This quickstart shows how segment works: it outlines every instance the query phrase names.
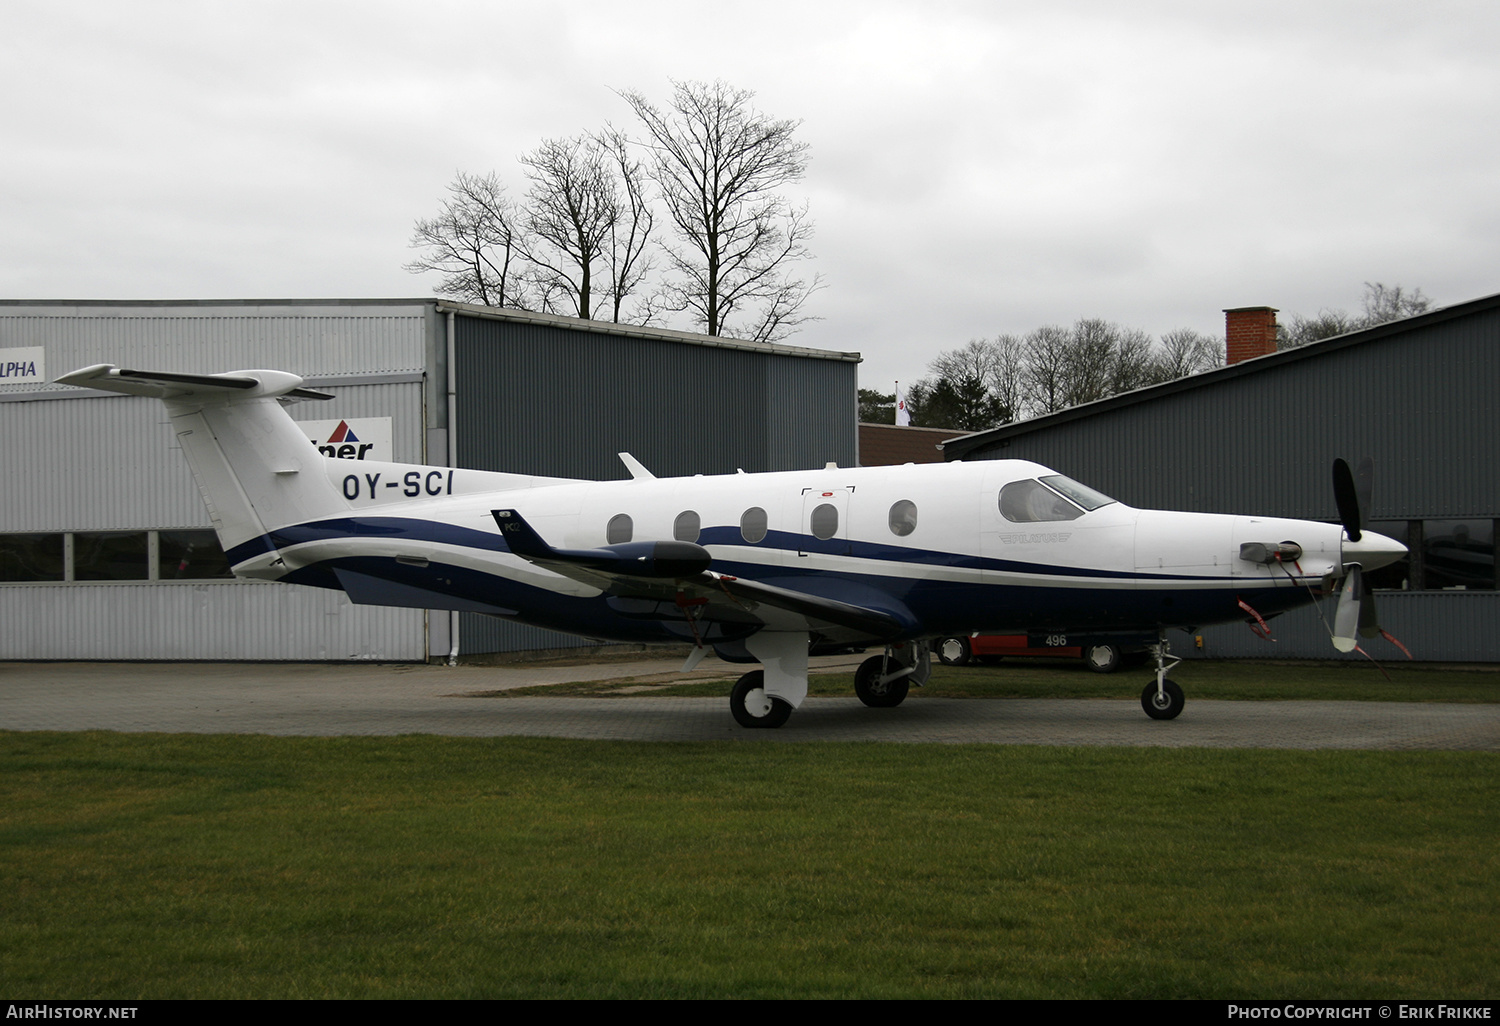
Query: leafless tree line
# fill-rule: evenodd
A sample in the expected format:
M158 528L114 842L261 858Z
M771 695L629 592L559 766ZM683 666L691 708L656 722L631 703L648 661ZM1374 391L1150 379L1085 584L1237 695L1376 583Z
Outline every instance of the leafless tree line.
M987 339L974 339L961 347L942 353L929 364L930 376L914 384L907 393L913 425L980 430L1010 421L1037 416L1223 365L1223 341L1185 328L1165 333L1159 341L1144 332L1099 319L1081 319L1070 328L1054 325L1042 326L1025 335L1003 334Z
M1420 287L1408 290L1399 284L1388 286L1380 282L1366 282L1362 315L1354 315L1340 309L1324 309L1314 316L1293 315L1287 323L1279 324L1277 343L1279 349L1293 348L1326 338L1372 327L1376 325L1426 312L1432 304Z
M421 255L405 266L414 273L439 272L437 293L465 302L648 325L680 313L703 332L769 342L784 338L809 318L802 309L821 279L797 273L813 230L806 206L794 207L779 191L804 176L808 147L794 138L799 122L769 118L751 105L753 94L722 83L675 83L671 105L658 108L636 91L620 92L645 134L635 139L609 125L600 132L547 140L520 158L529 186L523 202L512 199L498 175L458 172L437 217L417 221L411 244Z

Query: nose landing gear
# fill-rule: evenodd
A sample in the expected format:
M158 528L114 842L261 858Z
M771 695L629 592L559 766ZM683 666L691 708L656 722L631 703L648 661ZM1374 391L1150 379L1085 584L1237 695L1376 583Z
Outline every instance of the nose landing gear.
M1185 703L1184 694L1176 683L1166 677L1166 673L1180 663L1182 659L1170 655L1164 630L1158 634L1158 641L1147 649L1155 661L1156 680L1146 686L1141 695L1141 704L1146 714L1154 720L1168 720L1176 718L1181 712Z

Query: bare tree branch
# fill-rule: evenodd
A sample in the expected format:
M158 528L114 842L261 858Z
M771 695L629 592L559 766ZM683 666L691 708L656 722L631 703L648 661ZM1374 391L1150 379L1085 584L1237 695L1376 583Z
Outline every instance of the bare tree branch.
M636 91L620 92L646 129L653 158L652 172L681 246L665 248L676 279L668 285L668 299L676 309L690 311L708 335L732 334L735 314L747 316L742 329L752 340L771 341L782 338L807 319L799 310L821 283L816 276L810 281L788 274L788 265L809 255L805 245L813 230L805 208L793 208L777 191L804 176L808 146L792 138L800 122L771 119L750 106L753 93L719 83L675 82L671 108L661 111Z
M426 252L404 266L411 273L437 271L443 275L434 292L463 302L527 309L527 304L518 270L522 215L493 173L484 177L458 172L448 188L450 195L436 218L417 220L410 245Z

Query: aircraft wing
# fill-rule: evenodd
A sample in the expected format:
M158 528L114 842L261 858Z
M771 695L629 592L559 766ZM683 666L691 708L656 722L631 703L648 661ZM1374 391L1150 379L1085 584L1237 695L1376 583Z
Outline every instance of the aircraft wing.
M529 562L607 592L611 607L621 614L643 618L764 627L779 631L807 631L840 640L884 640L898 637L916 626L915 618L905 610L878 609L711 571L712 555L701 545L681 541L631 542L581 550L556 549L547 543L515 509L491 511L511 551Z

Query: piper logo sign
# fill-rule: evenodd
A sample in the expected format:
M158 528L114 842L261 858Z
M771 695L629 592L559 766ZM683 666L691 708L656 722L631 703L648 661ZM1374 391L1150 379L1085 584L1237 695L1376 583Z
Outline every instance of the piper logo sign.
M377 417L301 422L301 426L314 446L325 456L337 459L392 462L392 429L390 417Z
M0 349L0 385L31 383L43 383L46 379L44 353L44 347L30 347L24 348Z

